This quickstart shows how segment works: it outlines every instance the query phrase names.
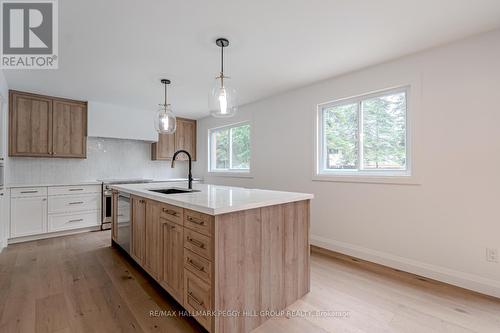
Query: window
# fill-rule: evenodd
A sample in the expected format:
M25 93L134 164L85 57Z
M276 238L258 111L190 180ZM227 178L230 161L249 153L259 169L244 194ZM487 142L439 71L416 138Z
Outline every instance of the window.
M209 171L216 172L249 172L250 168L250 157L251 153L250 146L250 124L246 123L242 123L209 130Z
M368 175L391 176L406 176L410 174L408 159L407 120L407 102L408 88L402 88L348 99L321 105L317 108L319 113L318 132L318 152L317 171L318 175Z

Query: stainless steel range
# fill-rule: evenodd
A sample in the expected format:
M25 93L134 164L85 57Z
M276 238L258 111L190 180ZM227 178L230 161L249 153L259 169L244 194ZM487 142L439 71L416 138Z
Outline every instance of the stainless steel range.
M112 215L112 190L110 189L110 185L117 184L126 184L149 183L155 181L151 179L103 179L98 181L102 182L102 221L101 230L111 229Z

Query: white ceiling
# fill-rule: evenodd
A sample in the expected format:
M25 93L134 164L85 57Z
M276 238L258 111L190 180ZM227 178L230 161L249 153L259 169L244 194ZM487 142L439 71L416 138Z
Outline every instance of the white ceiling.
M38 92L65 97L105 102L145 109L155 109L162 100L162 89L159 78L171 78L170 100L177 114L189 117L202 117L208 114L208 92L219 69L219 50L213 42L219 36L228 37L231 43L227 51L226 70L240 94L240 103L244 104L261 98L327 78L495 28L500 27L500 1L495 0L270 0L175 0L60 0L59 5L59 70L4 70L10 88Z

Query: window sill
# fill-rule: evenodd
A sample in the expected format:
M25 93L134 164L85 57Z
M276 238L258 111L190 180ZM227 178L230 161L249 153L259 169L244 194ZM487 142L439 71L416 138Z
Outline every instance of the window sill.
M242 178L254 178L252 174L253 173L248 172L232 171L209 171L208 174L209 176L218 177L223 177Z
M413 175L409 176L405 175L396 175L392 176L384 175L368 175L364 174L354 175L345 175L337 174L339 175L325 174L317 174L312 177L313 181L335 182L356 183L388 184L413 185L420 185L422 181Z

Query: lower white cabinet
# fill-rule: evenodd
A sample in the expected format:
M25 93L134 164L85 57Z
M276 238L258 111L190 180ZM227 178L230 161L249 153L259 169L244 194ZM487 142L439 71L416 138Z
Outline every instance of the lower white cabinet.
M27 196L25 197L15 197L11 198L11 238L18 237L35 235L47 232L47 197L35 197Z
M96 211L91 212L83 212L76 214L72 213L62 214L50 214L48 220L48 231L51 232L61 231L74 229L92 226L98 226L100 223L100 213Z
M66 213L75 213L85 211L95 211L100 209L101 201L101 194L76 195L68 195L50 196L49 194L48 201L48 211L49 215L51 214Z
M46 233L50 233L92 227L98 227L101 223L101 198L100 187L95 185L83 185L81 186L66 186L19 188L15 188L11 189L11 197L10 234L10 238L17 238L21 237L42 235Z

